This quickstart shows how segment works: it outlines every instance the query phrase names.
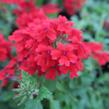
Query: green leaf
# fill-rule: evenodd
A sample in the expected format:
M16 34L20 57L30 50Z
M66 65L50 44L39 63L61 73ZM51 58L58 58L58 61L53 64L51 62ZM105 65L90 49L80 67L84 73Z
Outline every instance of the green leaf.
M44 0L38 0L36 1L37 5L37 6L41 6L43 4Z
M37 97L37 101L43 101L41 100L45 99L53 97L50 95L52 95L51 92L45 87L43 86L39 89L39 93Z
M37 100L28 100L30 101L26 102L25 107L25 109L43 109L43 107L41 103L36 101Z
M11 100L14 94L12 91L6 92L8 91L6 91L2 92L2 95L0 97L0 101L7 101Z
M61 5L63 5L63 1L62 0L58 0L58 4Z
M13 98L20 99L20 103L17 103L20 105L24 103L27 99L33 99L35 94L37 96L39 92L39 86L37 82L36 77L32 76L31 76L27 73L24 71L22 71L22 80L19 80L19 85L20 83L19 88L13 90L16 92L17 92L17 96L16 96Z
M50 109L61 109L60 102L57 100L51 100L50 103Z
M65 86L63 85L66 85L61 82L58 82L57 80L56 84L56 88L60 91L65 92Z

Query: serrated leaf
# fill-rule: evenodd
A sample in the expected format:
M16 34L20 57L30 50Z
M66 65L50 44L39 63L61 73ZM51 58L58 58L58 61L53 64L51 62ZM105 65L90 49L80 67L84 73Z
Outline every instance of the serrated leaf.
M47 88L43 86L43 88L42 86L39 90L39 93L37 99L37 101L42 101L44 99L50 98L51 97L51 93Z

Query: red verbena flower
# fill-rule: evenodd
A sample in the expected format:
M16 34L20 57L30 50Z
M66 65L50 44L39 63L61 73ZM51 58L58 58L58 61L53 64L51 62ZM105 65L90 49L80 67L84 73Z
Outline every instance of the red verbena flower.
M0 84L0 88L2 88L6 86L7 86L8 82L8 79L3 79L5 80L2 80Z
M101 43L94 42L91 42L87 43L90 48L92 56L95 60L97 60L100 65L105 65L108 61L109 63L109 52L104 51L103 48L103 44Z
M10 40L16 41L15 42L15 44L17 51L18 60L21 62L20 67L22 69L26 71L30 74L32 75L37 72L38 72L38 75L45 75L47 79L55 79L56 76L59 75L65 74L70 72L71 79L79 74L77 73L83 69L83 64L82 60L87 59L90 53L87 46L86 45L83 41L82 38L82 33L78 30L73 28L73 23L69 21L64 17L60 16L59 18L55 19L51 19L43 17L42 19L38 18L34 18L33 21L30 22L27 27L20 28L14 32L12 36L10 36Z
M12 58L6 66L1 70L0 71L0 80L1 82L0 87L4 87L8 84L9 80L14 80L14 79L16 76L15 72L17 71L17 62L16 58Z
M2 3L11 4L17 4L17 5L23 2L26 2L26 0L1 0ZM32 1L34 0L29 0Z
M9 63L8 62L8 66L7 64L1 71L0 69L0 80L5 80L7 77L8 79L12 78L15 74L16 66L17 68L16 63L17 63L15 58L14 58L12 59L11 59Z
M58 6L57 4L47 4L42 6L43 11L47 14L52 14L59 13L61 10Z
M3 36L4 35L0 34L0 61L6 61L6 59L11 58L11 46L10 42L6 41Z
M74 14L82 8L86 0L63 0L63 4L66 11L69 15L73 15Z
M96 60L97 60L100 65L103 65L107 63L105 62L109 62L109 53L104 51L103 48L102 44L93 42L86 42L83 40L82 33L81 31L75 28L74 29L74 24L70 21L68 21L65 17L61 16L57 18L51 19L46 16L46 14L53 13L59 11L56 5L50 4L46 5L41 8L37 8L33 2L33 1L26 2L25 0L18 1L18 0L13 1L9 0L8 3L15 4L17 4L17 8L13 11L17 16L16 23L18 27L18 29L14 31L14 32L9 38L9 39L14 45L16 49L16 57L11 59L8 64L0 72L0 80L2 80L4 85L7 83L7 79L12 79L15 75L15 73L19 66L19 70L23 70L27 72L31 75L32 75L36 73L40 76L44 76L48 79L52 79L53 80L58 76L64 75L70 73L70 78L74 79L73 78L78 76L78 72L83 70L84 66L83 61L87 59L90 55L91 56ZM81 9L85 1L86 0L63 0L64 6L67 12L71 15ZM10 43L4 39L2 35L0 35L0 61L4 61L11 56L10 52L11 48L10 47ZM51 8L52 7L51 11L49 8Z

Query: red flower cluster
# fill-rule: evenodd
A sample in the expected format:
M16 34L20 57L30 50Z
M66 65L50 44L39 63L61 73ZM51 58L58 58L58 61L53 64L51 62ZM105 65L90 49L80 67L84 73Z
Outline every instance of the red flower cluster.
M43 6L42 7L43 11L47 14L52 14L59 13L61 10L58 6L57 4L47 4Z
M17 15L18 16L16 22L18 26L18 28L9 38L14 44L16 48L17 55L16 58L12 58L9 63L4 69L0 71L0 80L3 80L5 84L7 79L7 78L11 78L15 75L15 71L16 71L18 67L22 70L26 71L27 72L31 75L35 74L37 72L39 76L44 75L45 75L47 79L51 79L53 80L58 76L69 73L72 79L77 76L79 71L83 70L84 66L83 64L83 60L87 59L90 55L91 56L96 60L98 61L100 65L102 65L109 61L109 55L107 52L103 51L103 46L99 43L91 42L87 42L83 41L83 39L82 34L80 30L74 28L72 22L67 20L65 17L59 16L59 17L55 19L51 19L46 16L44 12L48 13L52 13L46 9L49 9L52 5L48 5L41 8L40 9L35 6L33 2L25 2L25 0L19 3L18 4L18 9L14 10L14 11ZM1 40L0 47L0 61L5 61L9 56L10 58L10 45L7 41L6 42L0 34L0 42ZM67 12L68 11L70 10L71 14L76 11L82 7L83 0L79 0L79 2L78 2L74 0L64 0L64 4L66 8ZM74 1L77 7L72 8L72 3L74 3ZM52 12L55 12L54 8L56 7L53 5Z
M4 69L3 68L0 72L0 80L3 80L7 78L10 78L15 75L16 61L16 59L14 58L12 59L11 59L9 63L7 63L9 64L5 66Z
M8 65L5 66L4 69L3 68L0 72L0 79L2 82L2 84L0 84L1 87L7 86L5 85L8 83L8 79L12 79L15 75L15 74L17 67L17 62L15 58L12 58L8 64Z
M17 24L19 28L21 28L28 25L28 23L30 23L33 19L38 18L42 19L42 18L46 17L45 18L47 17L46 14L49 15L50 14L54 14L58 12L60 12L60 7L59 9L58 5L54 4L48 4L44 5L40 8L36 7L33 1L33 0L27 2L26 1L22 2L16 5L18 5L18 9L17 7L14 11L14 15L15 13L17 15L16 24Z
M105 65L108 61L109 63L109 53L105 51L103 51L103 45L100 43L94 42L90 42L89 44L88 42L88 47L89 45L91 52L92 50L92 57L101 65Z
M19 5L19 8L14 10L14 12L17 16L16 23L19 28L22 28L28 25L28 23L30 23L33 19L38 17L39 18L43 17L46 15L44 13L33 5L32 2L24 3L26 2L22 3L23 4Z
M44 19L37 18L33 20L34 21L28 24L28 27L21 28L15 31L11 37L10 35L10 40L17 42L15 43L17 51L18 59L21 64L20 63L20 68L28 72L32 75L33 74L34 74L37 70L39 75L46 75L46 78L49 79L55 79L56 75L60 75L65 74L70 72L70 77L73 78L78 75L78 71L81 71L83 68L83 63L82 61L87 58L90 54L90 50L82 39L82 32L72 27L73 26L72 22L68 21L65 17L60 16L60 17L56 19L42 18Z
M63 0L63 4L66 11L69 15L73 15L74 14L82 8L86 0Z
M0 34L0 61L4 62L5 61L7 60L5 59L11 58L11 52L10 54L11 48L10 44L11 45L8 41L5 40L2 34Z
M44 17L46 20L47 17L43 11L41 10L37 10L33 11L29 13L25 12L19 15L16 20L16 24L17 24L19 28L23 28L27 26L28 26L29 23L33 21L33 19L42 19L43 21Z
M11 43L5 40L2 34L0 34L0 61L3 62L7 60L7 59L11 59L9 63L8 62L8 66L7 64L1 71L0 69L0 80L2 80L2 84L1 82L0 87L4 87L8 82L8 78L11 78L14 74L15 76L15 66L16 62L14 58L12 57L11 50Z
M17 5L21 3L27 1L25 0L1 0L2 3L11 4L17 4ZM34 0L29 0L32 1Z

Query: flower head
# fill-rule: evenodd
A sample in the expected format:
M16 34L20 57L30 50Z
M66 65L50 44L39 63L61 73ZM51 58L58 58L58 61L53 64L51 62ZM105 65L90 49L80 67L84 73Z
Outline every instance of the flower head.
M2 34L0 34L0 61L6 61L6 59L11 58L11 43L5 40Z
M83 68L83 63L82 61L88 57L90 53L86 51L90 51L82 39L82 33L78 30L73 28L73 23L69 21L64 17L60 16L59 18L55 19L50 19L46 17L45 19L45 17L41 19L39 18L34 18L33 21L30 22L27 27L21 28L20 28L14 32L12 36L10 36L10 40L11 40L15 41L15 45L17 50L18 60L21 61L20 68L28 72L32 75L33 74L37 72L39 76L40 75L45 75L47 79L56 79L54 78L58 75L66 74L70 72L70 77L72 78L78 75L78 72L82 70Z
M73 15L74 14L82 8L86 0L63 0L63 4L66 11L69 15Z

